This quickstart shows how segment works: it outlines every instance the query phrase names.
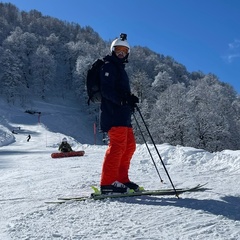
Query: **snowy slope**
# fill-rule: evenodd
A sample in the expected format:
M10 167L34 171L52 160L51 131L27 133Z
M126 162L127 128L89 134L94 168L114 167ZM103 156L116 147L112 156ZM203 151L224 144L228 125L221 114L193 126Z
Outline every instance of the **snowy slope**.
M98 201L89 200L85 202L70 202L60 205L49 205L44 202L54 200L61 196L70 196L85 195L91 192L90 186L99 184L102 160L107 146L84 144L80 139L79 134L77 141L73 134L76 130L74 124L66 125L66 119L72 123L76 123L82 118L80 110L61 107L59 111L59 106L39 103L36 108L52 114L42 116L40 125L37 120L37 116L24 113L22 110L1 106L0 139L0 184L0 239L6 240L27 239L65 239L69 240L84 239L157 239L205 239L240 239L240 188L239 184L240 170L240 151L234 151L226 150L221 152L211 153L197 149L165 144L157 146L174 184L177 187L188 187L200 183L208 182L209 191L183 194L180 200L174 197L139 197ZM169 188L171 186L152 145L150 148L165 184L161 183L145 145L138 145L137 150L133 158L130 173L131 179L148 189ZM51 159L50 154L57 150L58 144L63 136L67 136L74 150L82 150L86 152L85 156L59 159ZM82 135L87 139L92 140L91 131L87 129L88 121L82 120L82 124L86 126ZM11 134L12 128L19 129L17 134ZM28 143L26 138L29 133L32 137ZM73 110L77 114L74 119Z

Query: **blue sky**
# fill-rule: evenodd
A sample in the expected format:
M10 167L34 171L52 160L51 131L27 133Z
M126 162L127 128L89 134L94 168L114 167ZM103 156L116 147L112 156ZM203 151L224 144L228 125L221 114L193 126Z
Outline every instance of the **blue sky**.
M170 56L180 63L186 66L189 72L201 70L204 74L211 73L217 75L220 81L228 83L233 86L236 91L240 93L240 0L123 0L119 1L109 0L20 0L0 1L2 2L10 2L16 6L21 10L27 11L34 9L41 11L43 15L47 15L71 22L79 23L81 27L90 26L105 40L112 40L122 32L128 33L128 40L131 46L145 46L158 53Z

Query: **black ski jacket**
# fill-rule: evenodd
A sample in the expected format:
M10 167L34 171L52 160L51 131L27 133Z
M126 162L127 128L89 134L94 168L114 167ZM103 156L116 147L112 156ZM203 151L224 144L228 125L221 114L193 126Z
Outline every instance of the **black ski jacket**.
M102 68L100 73L101 91L102 96L101 105L101 113L100 120L101 130L104 132L108 132L113 126L117 127L118 126L122 126L131 127L131 121L132 109L127 103L127 99L130 94L130 85L128 76L125 70L125 65L126 59L120 59L113 53L112 55L108 55L104 58L105 62Z

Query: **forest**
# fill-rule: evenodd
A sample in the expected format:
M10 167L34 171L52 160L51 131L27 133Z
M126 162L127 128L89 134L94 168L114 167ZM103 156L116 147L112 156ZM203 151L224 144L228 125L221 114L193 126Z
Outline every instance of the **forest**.
M43 101L55 98L63 99L72 98L79 103L79 108L86 110L86 114L98 115L99 104L87 105L87 96L85 84L87 71L95 59L108 55L111 41L105 41L90 26L82 27L78 24L64 21L49 16L45 16L40 12L33 10L28 12L22 11L10 3L0 3L0 95L8 104L26 106L30 101L38 99ZM173 57L156 53L147 47L131 46L131 51L126 69L130 79L132 90L140 99L139 108L156 144L167 143L204 149L212 152L227 149L235 150L240 149L240 101L239 96L232 86L219 80L214 73L205 74L200 71L196 72L188 72L185 66L175 61ZM144 143L140 131L133 118L133 123L138 143ZM149 141L146 131L142 129L142 133L147 136L145 140Z

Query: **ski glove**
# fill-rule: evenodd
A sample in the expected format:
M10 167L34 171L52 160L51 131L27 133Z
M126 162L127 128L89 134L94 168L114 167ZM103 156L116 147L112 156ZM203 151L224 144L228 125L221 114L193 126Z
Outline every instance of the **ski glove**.
M133 94L132 94L128 96L127 101L128 105L134 109L135 108L137 103L139 103L139 98Z

